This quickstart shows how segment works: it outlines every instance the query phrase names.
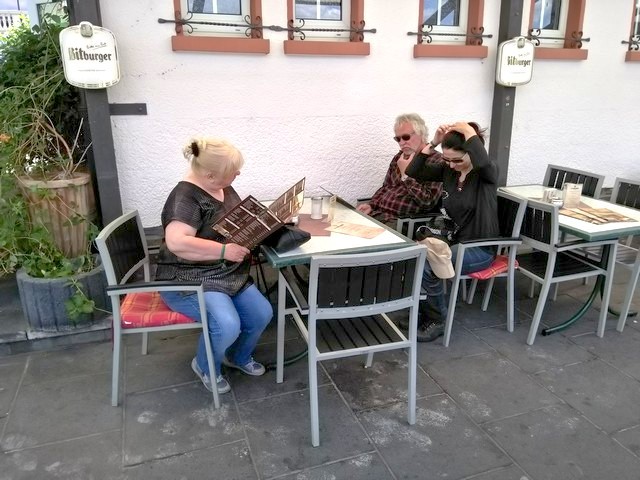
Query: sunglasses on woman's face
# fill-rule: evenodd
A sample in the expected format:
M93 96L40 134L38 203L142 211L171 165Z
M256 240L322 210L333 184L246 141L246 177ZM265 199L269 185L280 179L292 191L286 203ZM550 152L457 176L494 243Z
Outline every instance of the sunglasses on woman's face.
M404 141L409 141L411 137L415 132L411 132L411 133L393 137L395 141L399 143L401 140Z
M442 160L448 163L459 164L464 162L466 154L463 155L463 156L455 158L449 158L442 156Z

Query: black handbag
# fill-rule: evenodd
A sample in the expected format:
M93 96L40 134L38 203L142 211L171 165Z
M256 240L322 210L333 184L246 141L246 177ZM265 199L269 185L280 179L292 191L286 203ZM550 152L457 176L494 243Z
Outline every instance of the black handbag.
M458 225L445 213L435 216L428 218L425 224L416 229L415 238L418 241L422 240L428 237L433 237L442 240L448 244L452 244L459 229Z
M270 235L261 243L272 248L278 253L282 253L298 247L311 239L311 234L297 227L290 225L283 225L282 227Z

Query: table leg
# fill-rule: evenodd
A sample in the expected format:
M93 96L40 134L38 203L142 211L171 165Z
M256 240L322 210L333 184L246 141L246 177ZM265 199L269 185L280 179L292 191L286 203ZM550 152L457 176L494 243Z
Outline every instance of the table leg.
M603 246L603 257L607 257L607 273L604 285L604 290L602 293L602 299L599 322L597 332L597 337L603 337L606 325L606 319L608 313L611 289L614 278L614 272L617 249L617 242Z
M640 270L640 249L636 255L636 258L631 273L624 300L619 316L617 327L618 332L622 332L628 316L633 316L637 314L637 312L629 312L631 302L637 283Z
M285 315L286 289L284 279L280 270L278 270L278 292L277 315L277 347L276 370L276 383L283 383L284 351L285 321L286 313Z
M542 330L541 335L546 336L557 332L567 328L581 318L592 305L598 293L600 293L603 300L599 320L597 332L598 336L602 337L604 332L611 288L613 281L616 251L617 251L617 243L603 245L602 266L606 265L607 272L605 281L605 275L599 275L590 295L584 305L571 317L566 321L560 324Z

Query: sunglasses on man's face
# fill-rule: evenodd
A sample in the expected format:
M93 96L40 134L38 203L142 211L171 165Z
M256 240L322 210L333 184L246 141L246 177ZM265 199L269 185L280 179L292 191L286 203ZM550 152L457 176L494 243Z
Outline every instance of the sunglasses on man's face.
M409 141L411 137L415 132L411 132L411 133L393 137L395 141L399 143L401 140L404 141Z
M459 164L464 162L466 154L463 155L463 156L455 158L449 158L442 156L442 160L448 163Z

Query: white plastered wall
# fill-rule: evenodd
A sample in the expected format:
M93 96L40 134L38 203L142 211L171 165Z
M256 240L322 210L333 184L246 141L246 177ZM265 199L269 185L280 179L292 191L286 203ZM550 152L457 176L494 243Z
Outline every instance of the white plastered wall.
M367 0L365 7L366 28L376 28L378 33L364 35L371 46L371 55L365 57L285 56L282 45L287 33L265 30L264 36L272 42L269 55L173 52L171 48L172 24L158 24L157 18L173 18L172 0L102 1L103 26L112 30L118 39L122 76L120 83L108 90L111 103L147 103L148 116L113 116L112 122L123 208L140 210L145 226L157 225L166 195L188 169L180 148L192 135L205 134L227 138L242 150L247 164L234 184L241 196L251 194L259 198L272 198L304 175L309 191L324 186L350 201L369 195L379 186L397 146L392 139L394 118L399 113L416 111L424 117L432 132L440 123L472 119L484 126L490 125L499 20L500 0L485 0L484 31L494 35L483 43L489 47L488 59L412 58L414 39L405 33L415 30L418 0ZM584 26L585 36L592 37L587 61L536 61L532 83L517 89L508 183L533 183L541 181L547 163L561 163L607 174L607 185L612 185L615 176L640 177L634 159L640 146L637 130L640 64L623 63L625 48L619 42L628 35L632 0L588 1ZM263 24L286 25L286 1L263 0Z

